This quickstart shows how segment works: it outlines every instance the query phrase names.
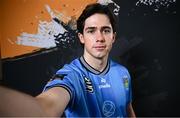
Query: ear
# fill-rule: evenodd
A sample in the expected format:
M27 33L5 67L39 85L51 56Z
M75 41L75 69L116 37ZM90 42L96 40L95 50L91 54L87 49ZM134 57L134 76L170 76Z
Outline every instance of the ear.
M116 37L116 32L114 32L113 35L113 41L112 41L114 44Z
M78 32L78 36L81 43L84 44L84 39L83 34L79 33Z

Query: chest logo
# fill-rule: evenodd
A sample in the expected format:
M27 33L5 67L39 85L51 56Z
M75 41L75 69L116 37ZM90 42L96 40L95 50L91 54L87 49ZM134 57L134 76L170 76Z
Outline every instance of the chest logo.
M102 109L104 116L109 117L113 116L115 112L116 108L114 103L113 102L108 100L109 101L104 101Z
M108 83L107 83L106 79L102 78L101 79L101 83L99 85L99 89L106 88L110 88L112 86Z
M88 78L84 76L84 80L86 88L86 91L90 92L90 93L94 92L94 91L91 80Z
M106 83L106 79L102 78L101 79L101 83Z

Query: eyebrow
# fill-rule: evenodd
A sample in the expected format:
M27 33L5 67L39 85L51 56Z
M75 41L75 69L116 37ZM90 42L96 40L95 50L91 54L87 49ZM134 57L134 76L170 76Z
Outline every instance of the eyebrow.
M86 31L90 29L91 30L92 29L96 29L98 27L92 27L94 26L85 28L85 32ZM101 29L111 29L111 27L109 26L102 26Z
M111 27L109 26L104 26L100 29L111 29Z
M98 27L87 27L86 26L85 31L93 29L96 29Z

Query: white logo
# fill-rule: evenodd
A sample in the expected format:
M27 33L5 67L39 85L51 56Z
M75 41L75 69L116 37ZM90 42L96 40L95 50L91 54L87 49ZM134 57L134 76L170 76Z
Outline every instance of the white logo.
M101 83L106 83L106 79L102 78L101 79Z
M102 109L103 113L106 117L110 117L110 116L114 115L115 111L116 107L115 109L115 104L111 101L104 101Z
M86 90L91 93L94 92L91 80L84 76L85 86L86 84Z
M99 85L99 89L104 88L110 88L112 86L110 84L106 82L106 79L102 78L101 79L101 83L103 83Z
M99 85L99 89L106 88L110 88L112 86L110 84L106 83L107 84Z

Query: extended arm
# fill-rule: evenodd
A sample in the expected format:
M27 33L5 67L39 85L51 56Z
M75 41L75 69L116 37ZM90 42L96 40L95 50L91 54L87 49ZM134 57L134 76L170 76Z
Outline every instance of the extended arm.
M41 94L36 97L36 98L43 110L44 111L46 112L48 116L61 116L65 109L65 108L67 105L70 99L70 96L67 90L61 87L55 87L48 90L48 91Z
M50 89L34 98L34 97L5 87L0 86L0 116L61 116L65 108L69 101L70 97L69 93L63 88L59 87L55 87Z

